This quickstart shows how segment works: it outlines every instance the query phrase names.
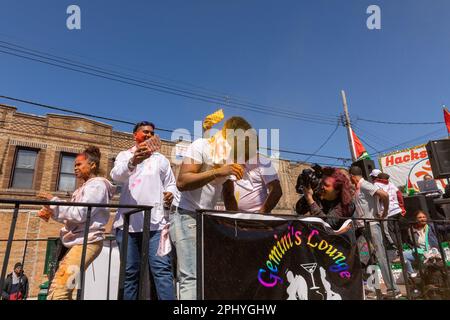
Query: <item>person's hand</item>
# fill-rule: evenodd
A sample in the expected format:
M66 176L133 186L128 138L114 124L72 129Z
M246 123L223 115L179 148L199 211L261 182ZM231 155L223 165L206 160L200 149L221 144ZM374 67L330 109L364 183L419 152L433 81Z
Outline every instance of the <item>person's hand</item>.
M303 189L304 195L306 200L309 205L313 204L314 200L313 197L314 193L313 189L309 186L304 186Z
M170 192L163 192L163 198L164 204L165 206L170 208L171 205L174 198L173 194Z
M308 197L312 198L314 193L313 189L309 186L304 186L303 188L304 194L307 198Z
M53 211L47 207L43 207L38 213L38 217L42 219L47 222L48 222L50 218L53 213Z
M39 192L37 195L38 198L45 200L49 200L49 201L53 199L54 196L51 194L47 192Z
M156 151L159 151L161 147L161 141L158 135L154 135L149 139L144 142L147 146L150 153L152 153Z
M337 232L334 234L339 235L340 235L345 233L349 231L351 228L351 223L348 224L348 225Z
M41 199L42 200L46 200L51 201L54 197L53 195L47 192L41 192L37 194L37 198ZM43 207L48 209L50 208L49 205L44 205Z
M381 218L384 219L388 216L388 210L383 210L382 215L381 213Z
M228 165L224 165L217 169L214 169L215 171L216 176L223 177L234 175L238 181L239 180L243 178L244 170L242 166L238 164L230 164Z
M144 143L139 144L131 160L132 165L135 166L139 164L145 160L146 159L150 157L152 153L147 143L146 142L142 142Z

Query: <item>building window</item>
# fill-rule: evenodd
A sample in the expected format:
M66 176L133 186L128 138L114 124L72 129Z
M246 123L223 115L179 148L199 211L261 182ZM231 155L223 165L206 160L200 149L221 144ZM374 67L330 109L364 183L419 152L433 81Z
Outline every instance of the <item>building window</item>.
M59 175L58 182L57 191L74 191L76 187L76 177L74 171L74 166L76 155L74 154L70 154L62 153L60 158Z
M38 153L38 150L19 148L17 150L12 181L11 188L22 189L33 189L33 183L37 157Z

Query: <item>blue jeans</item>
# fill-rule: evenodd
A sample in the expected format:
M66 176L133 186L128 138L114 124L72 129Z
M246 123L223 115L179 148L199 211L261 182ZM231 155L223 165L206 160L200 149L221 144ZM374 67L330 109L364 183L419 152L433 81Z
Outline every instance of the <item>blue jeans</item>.
M170 217L170 226L169 230L171 239L176 249L177 257L177 276L180 288L179 300L194 300L197 298L196 285L197 278L196 249L196 213L179 208L175 212L171 212Z
M156 255L158 248L160 239L161 231L150 231L149 250L149 267L155 283L157 295L159 300L175 300L175 294L172 267L172 259L171 254L161 257ZM136 233L129 233L128 238L127 259L125 280L124 287L124 300L137 300L139 283L141 254L142 232ZM120 250L123 237L123 230L116 229L116 240Z
M415 261L416 260L412 250L404 250L403 253L403 257L404 255L406 269L409 274L415 273L412 265Z

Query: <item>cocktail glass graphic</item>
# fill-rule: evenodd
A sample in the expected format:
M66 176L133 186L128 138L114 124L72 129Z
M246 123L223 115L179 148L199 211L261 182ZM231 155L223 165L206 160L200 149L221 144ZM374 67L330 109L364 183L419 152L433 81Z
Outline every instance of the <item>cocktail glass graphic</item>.
M314 279L313 274L316 269L317 265L317 263L309 263L307 264L301 264L302 267L309 273L310 273L313 285L313 287L309 288L311 290L320 289L320 288L316 286Z

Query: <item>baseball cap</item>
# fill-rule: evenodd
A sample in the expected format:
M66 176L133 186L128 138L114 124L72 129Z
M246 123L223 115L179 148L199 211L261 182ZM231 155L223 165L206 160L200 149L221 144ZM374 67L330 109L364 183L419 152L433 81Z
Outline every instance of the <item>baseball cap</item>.
M378 169L373 169L371 173L370 172L370 176L375 177L377 177L381 172L382 174L382 171Z

